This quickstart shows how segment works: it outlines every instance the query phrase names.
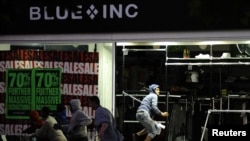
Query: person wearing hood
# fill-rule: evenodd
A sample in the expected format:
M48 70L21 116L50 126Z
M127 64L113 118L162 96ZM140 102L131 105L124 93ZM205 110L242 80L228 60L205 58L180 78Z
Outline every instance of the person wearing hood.
M45 121L41 128L37 129L36 128L35 135L38 139L46 140L46 139L50 141L67 141L67 139L63 133L62 130L58 130L54 129L54 125L57 124L57 123L56 119L52 116L50 114L50 108L46 106L42 107L41 111L41 115L42 117Z
M132 135L132 137L133 141L136 141L138 137L143 135L146 134L148 134L147 135L144 141L151 141L155 136L160 134L161 130L161 128L165 128L164 125L160 124L153 120L153 115L157 115L159 116L166 117L168 116L168 112L163 112L159 110L158 105L158 97L160 94L160 90L159 85L155 84L151 84L149 87L149 94L145 96L141 102L140 106L137 108L136 117L136 118L139 122L144 128L144 129Z
M91 124L92 123L92 119L86 114L82 111L81 103L79 99L74 99L70 100L70 108L72 115L69 125L68 133L68 137L69 141L88 141L87 130L87 126Z

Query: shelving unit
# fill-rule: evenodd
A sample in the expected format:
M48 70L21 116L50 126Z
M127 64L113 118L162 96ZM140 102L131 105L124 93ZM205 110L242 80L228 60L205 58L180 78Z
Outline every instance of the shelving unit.
M225 47L220 50L220 47L214 47L216 46L210 45L203 49L199 47L189 46L190 47L184 46L183 47L179 46L178 45L179 51L183 51L183 56L181 56L180 57L180 53L176 55L179 55L179 56L169 56L168 53L169 52L168 49L172 47L173 48L175 47L173 46L169 46L167 47L166 56L166 65L195 65L199 66L214 65L250 65L250 57L248 57L244 54L246 56L244 57L240 57L232 56L231 54L236 55L230 52L232 52L232 48L230 51L230 49L232 45L225 45L223 46L228 46L226 49ZM184 55L184 50L188 50L189 51L190 50L189 55L188 58ZM231 55L229 56L223 56L223 53L228 53ZM239 50L239 56L243 54L244 52L243 52ZM236 47L239 49L239 46L241 45L235 44ZM200 54L192 54L192 51L193 51L196 53L200 52L198 53ZM196 50L191 50L190 49L195 48L195 49Z
M201 84L208 86L208 88L205 95L195 94L194 93L190 95L191 103L196 103L198 108L191 110L197 113L193 115L193 119L196 123L193 126L198 126L202 125L205 121L204 117L207 112L205 111L214 110L222 110L226 109L234 110L231 108L230 101L238 99L246 101L250 96L243 96L239 95L233 97L228 94L232 93L239 93L234 91L237 89L241 89L244 87L233 88L241 84L234 82L226 82L225 79L231 75L236 75L235 80L240 81L238 77L247 75L248 71L245 69L250 69L250 57L236 57L236 54L229 48L233 48L232 47L224 48L223 49L214 47L210 45L206 50L198 48L200 47L186 46L182 46L184 47L178 46L178 51L173 51L175 46L172 46L172 52L167 51L166 60L166 69L171 71L172 68L182 70L178 73L183 74L187 71L198 71L192 69L197 68L201 68L208 72L208 76L205 82L191 83L187 84L186 82L181 83L181 85L187 85L196 91ZM213 117L218 118L215 116L219 116L217 123L211 123L214 124L222 124L221 113L215 112ZM181 53L186 49L190 50L190 56L187 58ZM227 89L227 95L229 96L221 96L221 89ZM227 52L231 53L231 57L222 57L223 52ZM195 56L200 54L206 54L206 57L202 58L196 58ZM201 129L194 127L194 132L199 133ZM197 133L192 140L197 141L199 140ZM241 83L245 83L250 84L249 80L241 80ZM200 118L200 114L203 114L202 118ZM199 125L198 120L202 120ZM239 69L240 73L235 72ZM173 74L168 74L167 79L169 75L170 76ZM250 78L249 74L246 78ZM246 88L249 92L250 88ZM167 48L168 50L171 46ZM196 106L192 106L193 108ZM201 72L198 73L201 74Z
M211 72L210 77L211 79L213 76L212 77L213 73L217 68L218 73L219 72L220 76L218 76L219 81L219 85L221 86L223 82L222 81L222 68L227 66L231 67L236 66L243 66L247 67L250 66L250 57L236 57L235 58L236 54L232 52L230 45L225 45L221 50L221 47L218 47L210 45L206 49L202 49L196 46L197 47L191 46L178 46L178 50L171 52L167 50L175 50L172 48L176 48L175 46L171 46L167 47L166 61L165 66L166 64L166 69L169 70L169 67L173 66L176 67L181 66L186 67L188 68L186 69L191 71L193 67L197 67L201 68L202 67L206 67ZM181 55L183 50L190 50L190 54L189 58L182 58L187 56ZM225 52L232 54L230 57L222 57ZM202 54L200 58L196 58L198 55L199 57L201 53ZM213 84L212 80L210 83L211 87ZM204 56L206 57L202 57L202 55ZM224 47L227 46L229 47Z

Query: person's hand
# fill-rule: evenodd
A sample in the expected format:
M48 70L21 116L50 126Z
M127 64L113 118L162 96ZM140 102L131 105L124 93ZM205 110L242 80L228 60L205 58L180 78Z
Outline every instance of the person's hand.
M104 133L103 132L99 132L98 135L98 139L101 140L102 140Z
M162 111L161 116L165 117L169 116L168 112L163 112Z

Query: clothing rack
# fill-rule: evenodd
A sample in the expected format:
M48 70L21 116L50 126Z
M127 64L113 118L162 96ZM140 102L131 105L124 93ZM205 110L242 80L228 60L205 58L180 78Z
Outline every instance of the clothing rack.
M215 113L242 113L242 112L246 113L250 113L250 110L208 110L207 115L204 126L202 133L202 135L200 141L204 141L203 140L205 133L206 128L209 117L212 112Z

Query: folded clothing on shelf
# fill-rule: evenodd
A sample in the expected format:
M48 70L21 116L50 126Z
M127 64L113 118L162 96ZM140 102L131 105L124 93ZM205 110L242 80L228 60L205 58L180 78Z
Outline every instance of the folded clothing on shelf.
M200 53L200 54L195 56L195 58L210 58L210 55L208 54L204 54Z

